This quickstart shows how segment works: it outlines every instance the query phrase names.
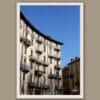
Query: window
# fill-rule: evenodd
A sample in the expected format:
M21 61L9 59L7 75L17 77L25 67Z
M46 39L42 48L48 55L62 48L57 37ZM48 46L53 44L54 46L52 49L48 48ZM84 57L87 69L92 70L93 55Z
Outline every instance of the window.
M27 47L25 45L25 54L27 54Z
M63 86L65 86L65 83L63 83Z
M52 64L52 58L50 58L50 64Z
M44 52L46 52L46 45L44 45Z
M39 54L37 54L37 59L39 59Z
M57 65L59 65L58 59L57 61Z
M44 63L46 61L46 57L44 55Z
M26 63L26 58L24 58L24 63Z
M58 44L56 44L56 47L58 47Z
M38 34L38 40L40 36Z
M50 52L52 55L52 50L50 46Z
M46 73L46 68L44 67L43 71L44 69L44 73Z
M40 45L38 43L37 45L37 49L39 49Z
M65 73L64 76L65 79L67 77L67 73Z
M30 74L29 81L30 82L32 82L32 74Z
M31 57L33 54L33 50L31 50Z
M58 53L57 51L57 55L58 57Z
M57 70L56 75L59 75L59 71L58 72Z
M44 84L46 83L46 80L45 76L43 76Z
M29 31L27 26L26 29L26 35L28 35Z
M32 62L30 64L31 66L31 70L33 66L32 67Z
M33 45L34 36L32 32L31 38L32 44Z
M33 39L31 40L32 42L32 46L33 44Z
M50 68L50 74L52 74L52 68Z
M50 67L50 74L52 74L52 69ZM52 85L52 80L50 80L50 84Z
M28 37L29 31L28 27L26 25L26 28L25 33L26 31L25 35L26 39Z

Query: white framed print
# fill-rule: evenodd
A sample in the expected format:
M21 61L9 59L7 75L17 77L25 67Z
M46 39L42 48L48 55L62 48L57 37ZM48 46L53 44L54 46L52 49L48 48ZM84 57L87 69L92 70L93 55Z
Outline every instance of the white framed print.
M26 98L31 99L48 99L46 98L54 99L58 99L56 98L62 99L79 98L79 99L84 97L84 62L83 53L84 48L83 25L83 3L81 2L77 3L57 2L41 2L35 3L37 2L30 3L26 2L28 3L17 3L17 16L16 20L17 24L16 23L17 33L16 38L17 50L16 55L17 53L16 75L16 96L17 98L26 99Z

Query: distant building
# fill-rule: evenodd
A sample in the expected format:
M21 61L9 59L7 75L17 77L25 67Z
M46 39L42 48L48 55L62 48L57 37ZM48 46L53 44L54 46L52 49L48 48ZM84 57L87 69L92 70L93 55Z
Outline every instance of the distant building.
M47 36L42 33L31 24L25 17L21 12L20 14L20 30L19 34L20 38L20 50L19 54L20 62L20 94L25 95L55 95L62 94L62 75L61 58L61 49L62 43L51 38L52 37Z
M76 57L74 58L76 59L71 59L71 62L64 68L62 72L63 72L63 94L67 95L66 94L72 95L70 94L80 94L80 58Z

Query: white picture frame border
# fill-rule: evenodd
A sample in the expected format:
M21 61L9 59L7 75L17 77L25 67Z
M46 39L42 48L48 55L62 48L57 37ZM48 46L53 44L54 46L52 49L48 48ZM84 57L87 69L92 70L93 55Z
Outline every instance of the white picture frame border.
M17 9L16 9L17 11L16 18L17 16L16 21L16 29L17 33L16 38L16 43L17 47L16 50L17 48L16 54L17 52L16 56L17 54L16 59L17 59L16 66L16 81L17 79L16 84L16 98L21 99L49 99L47 98L52 99L58 99L56 98L63 99L74 99L72 98L76 99L80 99L84 98L84 89L83 91L84 85L84 73L83 68L84 70L83 66L84 62L83 64L84 57L83 56L84 49L83 45L84 47L84 41L83 43L84 38L83 33L83 25L84 27L83 23L84 25L83 20L83 2L77 2L79 3L75 2L67 2L69 3L65 2L46 2L48 3L44 2L40 2L36 3L37 2L32 3L26 2L28 3L17 3ZM49 5L53 6L52 5L58 6L62 5L60 6L80 6L80 95L20 95L20 79L19 81L20 77L20 68L19 64L20 66L19 59L19 39L20 41L19 37L19 33L20 29L19 30L20 21L19 23L20 17L20 6L22 6L23 5L31 5L40 6L38 5L45 6L45 5L48 6L46 5L51 6Z

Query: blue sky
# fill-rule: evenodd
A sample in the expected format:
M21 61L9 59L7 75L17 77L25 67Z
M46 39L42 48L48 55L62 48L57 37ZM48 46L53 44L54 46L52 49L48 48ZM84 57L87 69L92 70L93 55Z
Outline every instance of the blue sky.
M45 34L51 36L51 37L64 43L64 45L62 47L62 67L63 67L70 62L70 59L76 57L76 56L80 57L80 7L78 6L21 6L20 8L23 13L30 22L38 29Z

